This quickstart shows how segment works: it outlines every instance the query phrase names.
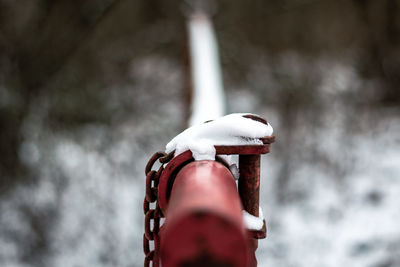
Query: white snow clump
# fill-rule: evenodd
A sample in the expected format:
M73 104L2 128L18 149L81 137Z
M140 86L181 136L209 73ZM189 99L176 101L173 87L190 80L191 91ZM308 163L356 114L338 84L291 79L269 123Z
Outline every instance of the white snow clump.
M243 210L243 217L245 226L250 230L261 230L263 226L264 222L263 223L264 219L263 213L261 207L259 207L259 217L257 217L248 213L247 211Z
M188 150L191 151L195 160L215 160L215 156L216 152L214 146L217 145L262 145L263 143L259 138L272 135L273 129L270 124L264 124L258 121L243 117L246 115L254 115L249 113L233 113L209 122L192 126L181 133L171 140L166 146L166 152L169 153L175 150L175 156L176 156Z

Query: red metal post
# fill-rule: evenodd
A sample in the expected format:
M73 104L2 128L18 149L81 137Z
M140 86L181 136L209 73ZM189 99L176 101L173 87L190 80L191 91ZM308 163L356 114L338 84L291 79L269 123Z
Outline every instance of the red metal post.
M221 163L214 161L195 161L188 164L177 173L170 196L166 216L166 221L160 231L161 241L161 261L163 267L192 266L249 266L249 249L248 234L243 222L242 213L242 206L234 178L228 169Z
M238 184L239 192L243 205L244 209L249 213L255 216L259 217L259 202L260 180L260 155L239 155L239 163L240 175ZM255 256L255 252L258 247L258 239L251 239L252 248L251 246L252 253L251 257L252 259L251 266L257 266L257 261Z
M260 155L239 155L239 162L240 176L238 185L239 189L239 193L241 197L244 208L247 212L255 216L259 216L259 201L260 179Z

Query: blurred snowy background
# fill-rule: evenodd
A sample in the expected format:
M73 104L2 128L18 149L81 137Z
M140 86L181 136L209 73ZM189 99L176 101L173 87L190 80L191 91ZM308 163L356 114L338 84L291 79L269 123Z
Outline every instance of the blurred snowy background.
M153 152L164 149L165 144L185 127L188 114L184 86L185 23L182 14L182 1L87 0L83 1L56 0L0 0L0 267L143 266L142 240L143 226L142 203L144 192L144 165ZM216 1L214 21L220 45L228 112L253 112L267 118L274 128L277 141L262 162L262 205L268 224L268 238L260 242L258 253L259 266L348 266L389 267L400 266L400 16L400 0L343 0L339 1L307 0L232 1Z

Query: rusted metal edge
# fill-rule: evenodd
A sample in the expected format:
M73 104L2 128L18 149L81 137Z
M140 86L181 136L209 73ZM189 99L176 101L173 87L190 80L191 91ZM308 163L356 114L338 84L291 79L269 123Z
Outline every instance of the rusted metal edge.
M158 202L161 209L165 214L168 202L168 197L169 197L168 193L172 187L174 177L179 170L185 165L190 162L194 160L192 156L192 152L189 150L173 158L166 166L160 177L158 188Z
M266 125L268 124L267 120L255 114L249 114L247 115L243 115L242 117L251 119L262 123Z
M230 155L234 154L247 155L254 155L265 154L270 152L270 146L269 144L266 144L262 145L249 145L229 146L223 146L221 145L215 146L217 156L218 155Z
M267 221L263 220L263 226L261 230L248 230L249 233L251 237L253 237L255 239L263 239L267 237L267 231L266 222Z
M258 138L265 144L270 144L275 142L275 136L273 135L269 136L265 136L267 137Z

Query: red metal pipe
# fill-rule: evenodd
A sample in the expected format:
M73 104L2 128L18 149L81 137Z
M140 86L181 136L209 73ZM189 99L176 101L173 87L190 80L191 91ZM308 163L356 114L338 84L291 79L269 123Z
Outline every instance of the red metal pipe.
M244 209L249 213L255 216L259 217L259 202L260 180L260 155L239 155L239 163L240 175L238 184L239 192L243 205ZM252 259L251 266L257 266L257 261L255 256L255 252L258 247L258 239L251 239L251 249L253 253L251 253ZM258 233L263 238L265 238L264 232L262 231Z
M245 210L249 213L255 216L259 217L259 202L260 180L260 155L239 155L239 160L240 176L238 185L240 194L243 204Z
M242 211L242 206L234 178L229 170L221 163L214 161L195 161L188 164L177 173L170 196L167 210L165 223L160 231L161 239L161 262L163 267L192 266L249 266L249 238L243 222Z

